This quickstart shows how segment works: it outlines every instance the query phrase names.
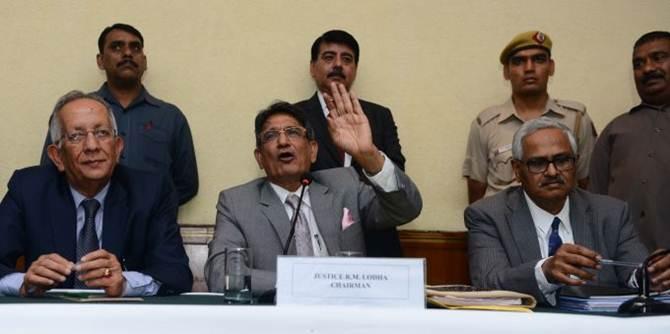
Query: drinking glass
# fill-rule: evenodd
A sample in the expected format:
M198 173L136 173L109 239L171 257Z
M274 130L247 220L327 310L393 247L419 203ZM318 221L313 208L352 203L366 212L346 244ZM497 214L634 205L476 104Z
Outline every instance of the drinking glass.
M227 303L234 304L252 304L251 276L252 256L251 248L226 248L224 251L224 280L223 285L224 299Z

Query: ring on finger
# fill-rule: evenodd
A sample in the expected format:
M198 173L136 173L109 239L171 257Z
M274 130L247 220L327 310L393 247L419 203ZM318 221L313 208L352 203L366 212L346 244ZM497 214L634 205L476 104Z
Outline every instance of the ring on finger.
M105 268L103 275L103 276L108 277L111 275L111 271L110 268Z

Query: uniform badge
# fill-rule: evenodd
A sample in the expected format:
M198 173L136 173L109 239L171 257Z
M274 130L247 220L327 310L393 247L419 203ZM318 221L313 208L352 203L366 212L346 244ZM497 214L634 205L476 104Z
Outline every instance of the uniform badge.
M543 44L545 40L545 35L541 32L539 31L535 33L532 38L533 38L533 40L539 44Z

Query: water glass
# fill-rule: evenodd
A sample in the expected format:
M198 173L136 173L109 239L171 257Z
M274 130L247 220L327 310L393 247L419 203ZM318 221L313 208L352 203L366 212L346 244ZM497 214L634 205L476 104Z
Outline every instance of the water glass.
M223 284L224 290L224 299L227 303L234 304L252 304L251 276L252 256L251 248L226 248L224 251L224 280Z

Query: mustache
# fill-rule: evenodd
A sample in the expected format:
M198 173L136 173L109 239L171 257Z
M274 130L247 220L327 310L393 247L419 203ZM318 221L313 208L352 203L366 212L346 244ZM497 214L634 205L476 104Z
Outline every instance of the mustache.
M338 67L335 67L329 74L328 72L327 78L335 77L339 77L343 79L346 79L346 77L343 72L342 68Z
M554 183L563 184L561 185L565 184L565 181L563 177L558 175L554 177L545 177L540 184L541 187L546 186Z
M663 79L665 78L665 74L664 72L660 70L657 70L646 74L643 76L641 81L645 84L650 81L656 79Z
M138 64L132 60L128 59L125 59L118 63L117 66L118 67L124 66L129 64L130 65L135 66L133 67L138 67Z

